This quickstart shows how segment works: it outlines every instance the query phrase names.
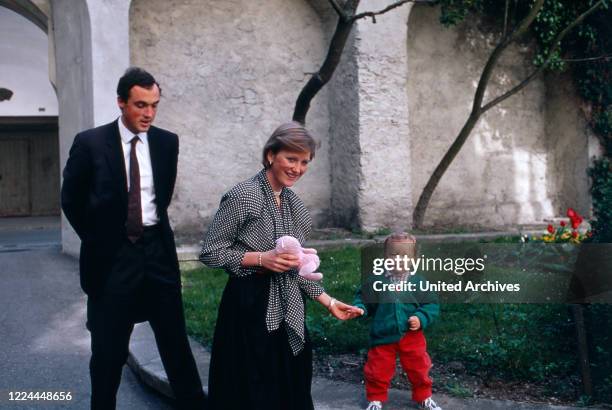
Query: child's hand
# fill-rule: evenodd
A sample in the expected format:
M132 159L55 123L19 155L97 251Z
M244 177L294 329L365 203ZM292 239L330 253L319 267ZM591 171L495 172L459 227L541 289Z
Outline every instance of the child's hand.
M421 325L420 320L417 316L412 316L408 319L409 329L410 330L414 331L420 329Z

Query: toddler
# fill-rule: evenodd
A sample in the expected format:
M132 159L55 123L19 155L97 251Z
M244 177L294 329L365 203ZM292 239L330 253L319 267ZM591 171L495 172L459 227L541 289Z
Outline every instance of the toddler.
M368 292L372 296L364 301L360 290L357 294L353 305L364 310L364 315L372 318L370 333L370 346L364 370L366 396L369 403L367 410L381 410L388 396L388 389L395 372L397 355L412 386L412 398L418 405L420 409L431 410L442 410L432 399L432 381L429 376L431 360L426 350L426 341L423 331L439 314L439 304L429 295L425 295L428 299L421 298L418 291L396 295L390 294L400 292ZM384 243L384 258L394 259L398 256L412 258L416 257L416 241L413 236L403 233L389 236ZM418 282L417 277L402 269L395 269L391 271L386 271L383 276L374 276L374 280L380 280L384 283L398 283L402 281Z

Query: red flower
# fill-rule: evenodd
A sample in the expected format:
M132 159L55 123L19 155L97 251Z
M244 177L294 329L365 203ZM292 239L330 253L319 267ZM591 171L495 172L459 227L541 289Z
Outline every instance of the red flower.
M576 215L571 221L572 227L573 229L577 229L580 224L582 223L583 219L580 215L576 214Z
M567 212L567 216L570 218L571 224L573 229L575 229L582 223L583 219L573 208L568 208Z
M547 227L548 232L552 234L555 231L554 228L550 223Z
M578 232L577 231L573 231L572 233L572 237L575 238L579 237L578 236Z
M561 221L560 224L561 227L565 227L566 226L566 222L565 221Z

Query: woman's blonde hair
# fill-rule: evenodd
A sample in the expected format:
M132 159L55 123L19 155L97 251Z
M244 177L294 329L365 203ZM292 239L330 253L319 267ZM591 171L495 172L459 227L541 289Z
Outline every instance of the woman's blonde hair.
M305 127L300 122L292 121L280 125L272 134L264 146L262 152L262 163L265 169L270 167L267 156L270 151L275 154L282 150L298 152L310 152L310 160L314 158L318 144Z

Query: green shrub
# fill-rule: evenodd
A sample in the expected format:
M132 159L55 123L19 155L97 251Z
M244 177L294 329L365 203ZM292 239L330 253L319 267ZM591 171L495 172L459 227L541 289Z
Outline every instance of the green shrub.
M592 181L591 190L593 205L594 222L592 222L593 234L593 242L606 243L612 242L612 162L607 158L603 158L595 161L593 166L589 169L588 173Z
M462 361L469 372L483 372L487 374L508 378L535 381L544 381L549 377L567 377L574 372L576 363L571 315L565 305L523 304L488 305L482 304L441 305L441 318L428 333L428 343L432 355L443 362Z
M612 403L612 335L610 331L612 328L612 305L606 304L593 304L587 306L585 313L586 325L589 337L589 353L594 386L594 394L597 399L604 402Z

